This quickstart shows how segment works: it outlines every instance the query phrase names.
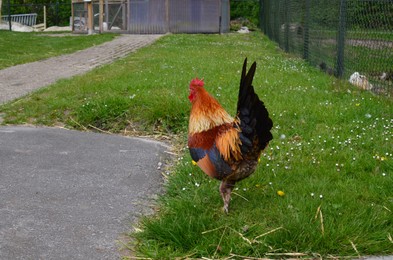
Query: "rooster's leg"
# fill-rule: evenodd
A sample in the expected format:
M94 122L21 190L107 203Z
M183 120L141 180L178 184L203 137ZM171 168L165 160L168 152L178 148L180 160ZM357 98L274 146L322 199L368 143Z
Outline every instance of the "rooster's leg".
M222 181L220 187L220 191L224 204L224 205L223 209L226 214L228 214L229 208L229 204L231 197L231 193L233 189L234 185L234 184L226 182L227 181Z

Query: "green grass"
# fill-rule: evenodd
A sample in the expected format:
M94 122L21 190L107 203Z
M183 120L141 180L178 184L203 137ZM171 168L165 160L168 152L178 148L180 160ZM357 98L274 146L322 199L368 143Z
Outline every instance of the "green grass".
M348 30L344 33L346 33L346 38L351 39L365 40L386 41L393 41L393 35L387 30L385 31L381 30L377 30L355 29L351 29L353 30ZM332 30L328 30L324 28L320 28L322 29L311 29L310 32L311 35L317 35L322 39L336 39L337 35L337 29Z
M165 193L159 200L159 210L154 216L143 218L133 235L138 256L170 259L175 257L210 258L222 258L234 255L279 258L301 253L311 257L382 255L393 254L393 107L391 99L372 95L326 75L297 58L285 54L259 32L248 35L168 35L156 43L110 65L101 67L85 75L62 81L50 87L0 107L5 124L30 123L52 125L61 124L79 129L99 128L111 132L120 132L138 130L179 136L177 163L169 170ZM238 184L231 202L230 214L226 215L221 211L222 203L218 190L218 182L210 179L192 164L186 147L187 127L190 105L187 98L189 80L196 76L204 78L207 90L215 96L231 114L235 113L239 77L244 56L258 63L254 84L270 113L274 123L274 138L265 152L255 174ZM284 191L284 196L277 195L277 191Z
M48 37L46 33L23 33L0 30L0 69L16 65L40 60L51 57L69 53L103 43L112 39L117 36L113 34L92 35L90 36L80 35L75 35L60 37Z

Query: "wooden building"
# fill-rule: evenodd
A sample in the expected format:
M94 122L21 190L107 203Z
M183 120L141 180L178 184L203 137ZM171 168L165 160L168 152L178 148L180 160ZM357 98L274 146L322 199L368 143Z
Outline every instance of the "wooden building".
M72 10L73 32L79 32L89 31L89 22L91 22L90 27L90 31L118 31L127 33L140 34L183 33L221 33L229 31L230 13L230 5L229 0L73 0L72 5Z

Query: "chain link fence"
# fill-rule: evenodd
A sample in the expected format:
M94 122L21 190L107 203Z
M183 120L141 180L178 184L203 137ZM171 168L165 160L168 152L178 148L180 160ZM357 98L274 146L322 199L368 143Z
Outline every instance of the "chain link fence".
M277 42L281 48L288 52L295 53L327 73L345 79L352 79L352 83L363 89L371 90L391 95L393 91L393 0L335 0L331 1L317 0L260 0L261 11L260 15L261 27L266 35L271 39Z

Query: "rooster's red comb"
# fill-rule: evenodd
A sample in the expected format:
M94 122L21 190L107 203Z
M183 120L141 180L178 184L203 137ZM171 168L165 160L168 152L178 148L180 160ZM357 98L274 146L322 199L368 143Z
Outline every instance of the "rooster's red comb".
M203 79L195 78L196 79L192 79L190 83L190 86L195 86L202 87L204 86L204 82Z

